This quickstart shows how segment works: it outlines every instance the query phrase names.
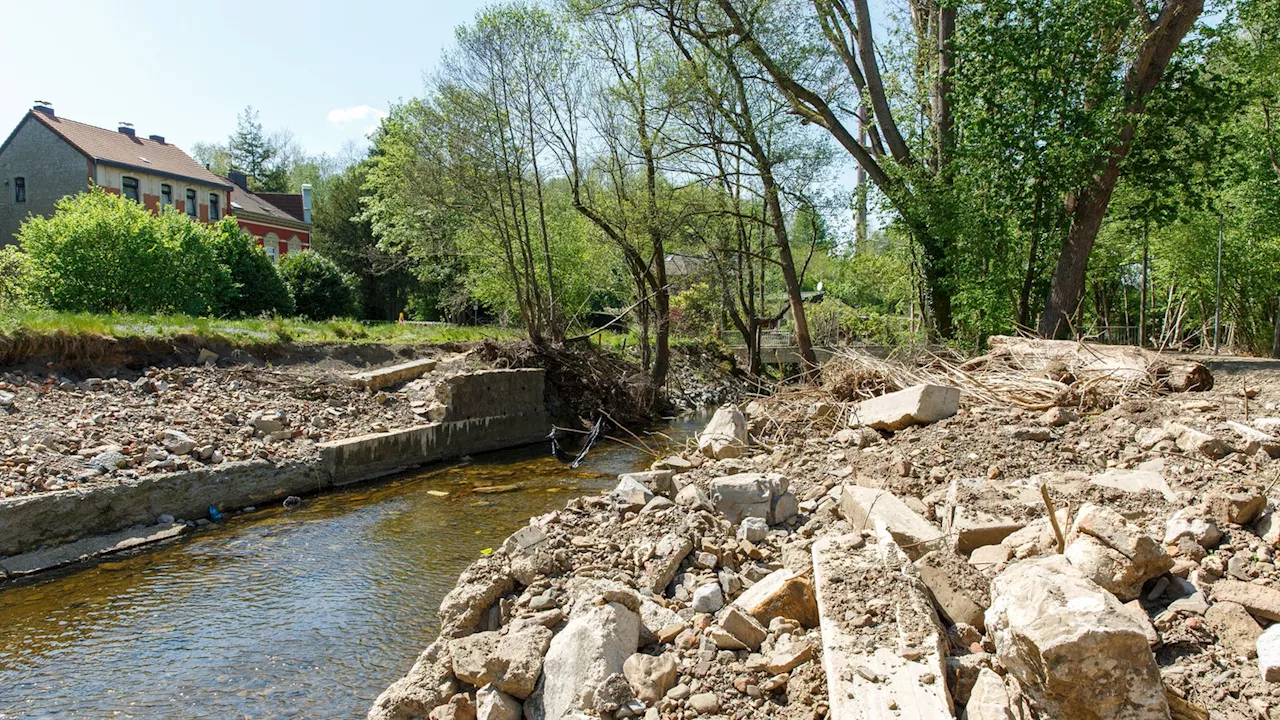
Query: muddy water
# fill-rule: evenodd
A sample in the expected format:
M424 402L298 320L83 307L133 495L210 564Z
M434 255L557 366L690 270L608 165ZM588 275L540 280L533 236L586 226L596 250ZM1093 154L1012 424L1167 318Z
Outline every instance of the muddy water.
M621 445L599 445L582 468L573 471L546 456L546 448L477 456L473 462L311 498L298 510L272 509L238 517L167 547L0 591L0 718L352 718L361 716L380 690L404 673L435 632L435 610L462 570L486 548L494 547L531 516L561 507L571 497L609 487L617 474L648 464L649 456ZM517 484L518 489L498 494L477 493L476 488ZM692 421L667 430L676 437L691 431Z

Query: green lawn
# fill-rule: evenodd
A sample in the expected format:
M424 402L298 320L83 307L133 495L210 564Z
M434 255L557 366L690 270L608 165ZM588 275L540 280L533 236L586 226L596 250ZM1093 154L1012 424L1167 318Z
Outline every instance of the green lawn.
M386 323L369 324L348 320L317 322L295 319L271 319L229 320L172 315L62 313L43 310L23 310L0 313L0 342L57 335L76 337L93 336L158 339L181 336L196 336L237 346L246 346L263 343L316 343L339 342L351 343L422 344L465 342L487 339L515 340L523 337L523 332L515 329L488 326L422 325Z

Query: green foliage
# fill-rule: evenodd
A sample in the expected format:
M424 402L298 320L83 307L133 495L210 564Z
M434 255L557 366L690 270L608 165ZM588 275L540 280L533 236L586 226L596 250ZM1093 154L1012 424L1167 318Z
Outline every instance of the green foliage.
M708 338L716 336L721 312L721 297L708 282L697 282L671 296L671 320L675 331L678 335L689 338Z
M331 260L313 251L288 253L280 260L279 270L292 292L298 315L314 320L327 320L331 318L351 316L354 312L356 294L338 266Z
M288 168L278 161L282 147L265 133L257 111L250 105L238 117L238 127L228 140L227 149L233 167L247 173L254 181L251 189L264 192L283 192L287 190L288 180Z
M88 192L62 199L52 217L33 217L23 225L17 238L29 261L31 297L53 309L95 312L182 312L194 315L210 314L222 308L231 290L231 276L215 255L210 229L167 208L158 218L141 205L96 188Z
M12 311L25 305L30 272L27 256L19 250L18 246L8 245L0 248L0 310Z
M233 217L226 217L212 228L214 246L218 259L229 270L232 288L219 314L230 317L269 315L293 315L295 308L293 296L276 267L264 251L251 236L241 231Z

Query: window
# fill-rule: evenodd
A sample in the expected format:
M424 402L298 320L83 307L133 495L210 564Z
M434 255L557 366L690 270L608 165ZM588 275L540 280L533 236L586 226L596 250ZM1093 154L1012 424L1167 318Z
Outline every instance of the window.
M173 203L173 197L172 186L168 184L161 184L161 201L163 206L171 206Z
M212 222L219 220L219 205L218 207L219 200L217 194L211 193L209 196L209 221Z
M139 189L139 184L137 178L127 177L122 177L122 193L125 198L136 202L140 200Z
M24 177L16 177L14 181L14 201L17 203L21 203L26 201L26 186Z
M198 213L197 202L197 192L193 189L186 189L186 214L191 217L196 217Z
M270 244L264 243L264 250L273 264L277 263L278 259L278 248Z

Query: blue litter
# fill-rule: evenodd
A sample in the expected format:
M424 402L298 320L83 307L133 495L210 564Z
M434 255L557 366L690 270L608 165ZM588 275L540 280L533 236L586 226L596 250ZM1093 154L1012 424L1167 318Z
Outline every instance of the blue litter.
M220 522L223 518L222 514L213 506L211 504L208 509L210 519L215 522Z

